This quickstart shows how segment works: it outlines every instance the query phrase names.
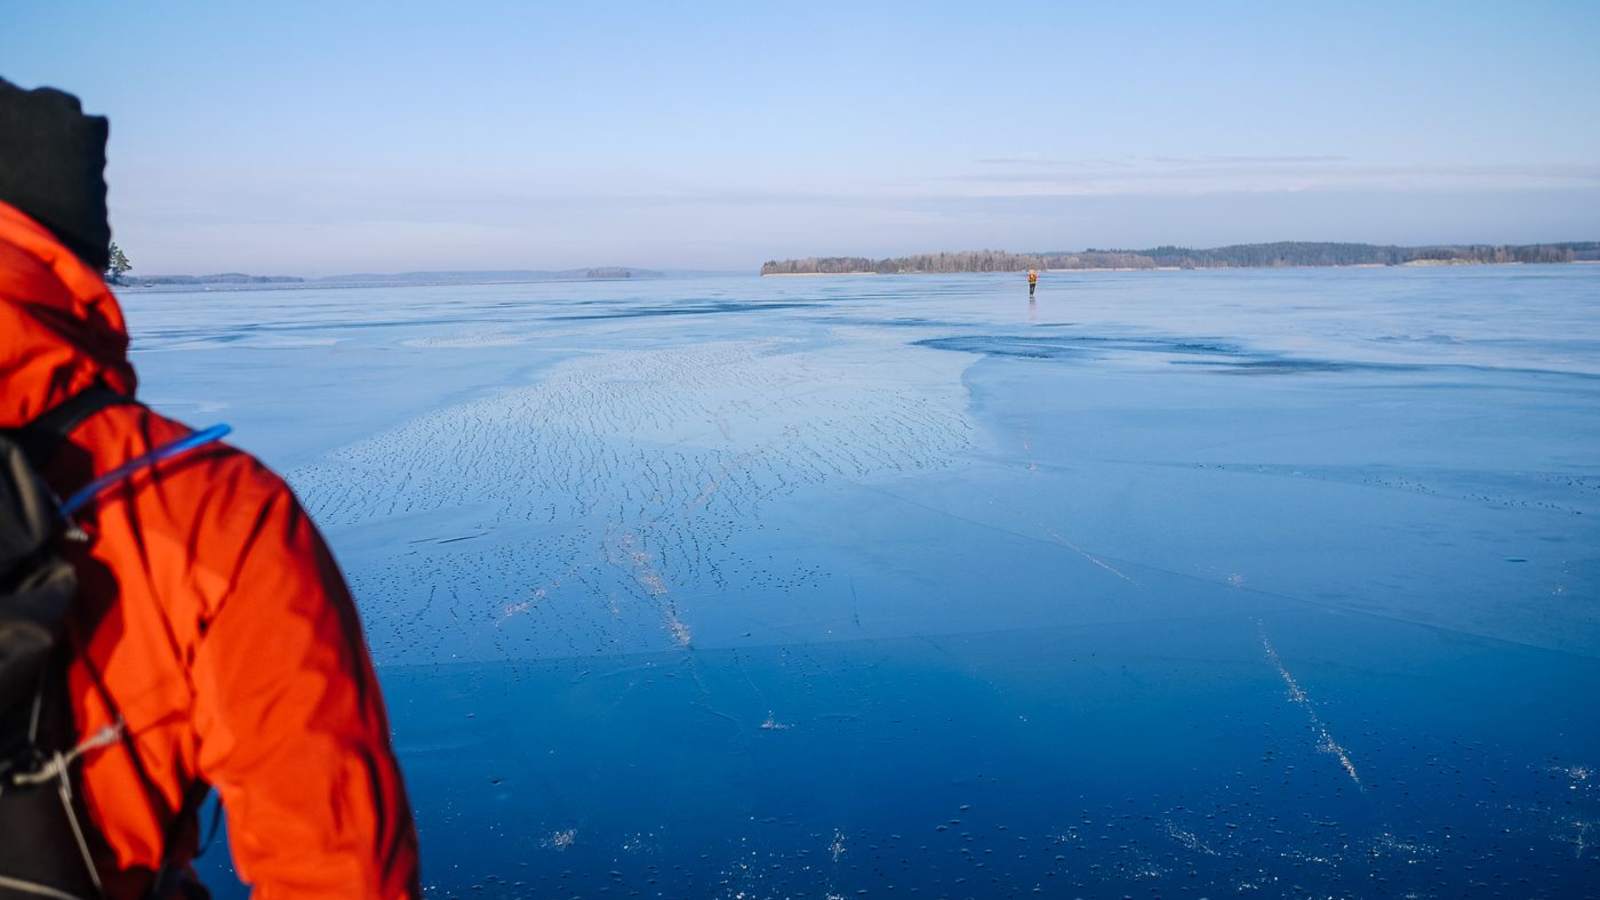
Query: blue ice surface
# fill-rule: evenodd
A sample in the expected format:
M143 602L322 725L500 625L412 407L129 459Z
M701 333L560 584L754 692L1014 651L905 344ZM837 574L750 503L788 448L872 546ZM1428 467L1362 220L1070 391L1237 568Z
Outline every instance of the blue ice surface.
M420 831L427 893L435 897L1594 896L1600 883L1600 265L1047 274L1032 305L1019 276L768 278L125 295L146 399L195 425L230 420L239 442L284 472L326 532L354 588L385 689ZM220 847L200 864L221 897L243 895Z

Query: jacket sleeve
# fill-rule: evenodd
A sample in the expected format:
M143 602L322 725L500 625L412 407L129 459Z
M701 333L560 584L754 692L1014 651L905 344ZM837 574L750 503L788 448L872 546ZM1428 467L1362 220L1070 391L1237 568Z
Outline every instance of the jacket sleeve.
M416 836L400 773L390 743L386 713L352 600L327 546L286 486L269 475L276 487L254 518L240 516L244 536L222 599L203 623L192 665L199 774L218 789L227 813L231 851L240 876L253 886L256 900L335 897L419 898Z

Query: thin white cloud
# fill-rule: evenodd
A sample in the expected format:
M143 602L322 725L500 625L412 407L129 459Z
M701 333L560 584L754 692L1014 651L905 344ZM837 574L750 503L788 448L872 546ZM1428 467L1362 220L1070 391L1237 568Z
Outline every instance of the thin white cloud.
M1341 155L1212 155L1188 157L1156 156L1148 157L1152 162L1178 164L1203 164L1226 163L1268 165L1343 162L1349 161L1349 157Z
M1150 157L1106 166L1084 161L1012 165L987 164L977 170L929 178L929 191L967 196L1027 195L1091 196L1129 194L1184 194L1238 192L1295 192L1319 190L1502 190L1600 186L1600 163L1536 162L1501 164L1440 163L1436 164L1362 163L1336 156L1211 156L1203 157Z
M1135 167L1152 164L1171 165L1213 164L1222 163L1269 165L1344 162L1351 158L1341 155L1272 155L1132 156L1120 158L1100 158L1078 159L1054 158L1035 153L981 157L973 161L979 165L998 167L1075 169L1103 167Z

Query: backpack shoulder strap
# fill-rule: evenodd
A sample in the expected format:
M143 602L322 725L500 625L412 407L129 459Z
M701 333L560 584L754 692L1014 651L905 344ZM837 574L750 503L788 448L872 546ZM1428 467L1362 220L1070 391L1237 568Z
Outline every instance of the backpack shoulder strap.
M53 407L13 434L13 438L36 469L42 469L53 456L75 428L91 416L103 409L117 405L139 405L136 399L97 383Z

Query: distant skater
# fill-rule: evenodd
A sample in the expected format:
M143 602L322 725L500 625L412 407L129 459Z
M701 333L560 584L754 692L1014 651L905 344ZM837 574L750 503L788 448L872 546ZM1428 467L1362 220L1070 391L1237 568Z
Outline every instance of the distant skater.
M1038 281L1038 270L1030 269L1027 276L1029 296L1030 300L1034 299L1036 289Z

